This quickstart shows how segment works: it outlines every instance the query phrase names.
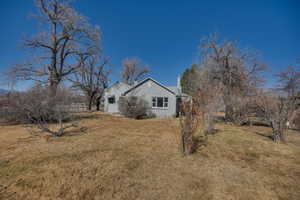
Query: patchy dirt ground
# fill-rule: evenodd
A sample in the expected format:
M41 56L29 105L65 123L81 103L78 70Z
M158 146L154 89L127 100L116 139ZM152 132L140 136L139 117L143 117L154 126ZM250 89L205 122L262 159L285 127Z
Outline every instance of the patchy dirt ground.
M29 134L23 126L0 126L0 199L45 200L56 199L60 200L93 199L122 199L126 200L141 199L153 200L200 199L262 200L275 199L300 200L300 133L290 131L287 144L275 144L268 138L271 130L265 127L236 127L219 123L217 127L217 133L210 136L207 146L199 148L198 152L188 157L181 156L176 138L176 119L153 119L137 121L99 113L92 117L82 120L82 124L89 129L84 133L74 130L66 136L58 138L46 136L34 136Z

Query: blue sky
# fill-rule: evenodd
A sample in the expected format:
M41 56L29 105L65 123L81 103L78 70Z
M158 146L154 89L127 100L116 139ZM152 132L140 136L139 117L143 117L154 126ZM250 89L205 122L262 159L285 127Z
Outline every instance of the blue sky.
M87 16L92 24L96 24L101 26L103 36L102 41L105 55L110 56L114 71L113 80L117 80L119 70L121 66L121 60L127 57L138 57L151 66L151 77L167 85L175 85L177 76L193 63L199 62L199 44L201 38L211 33L216 32L223 38L238 40L241 46L257 50L261 55L261 60L269 66L269 70L266 74L271 86L272 82L271 75L282 69L289 64L293 64L300 55L300 1L294 0L261 0L237 1L229 0L225 1L217 0L204 1L196 0L185 1L181 0L154 0L150 1L134 0L78 0L72 5L81 13ZM25 51L21 47L21 37L33 35L37 28L35 19L29 18L28 15L35 12L33 1L29 0L0 0L1 5L0 10L0 53L0 71L4 71L11 65L26 60ZM20 84L19 88L24 88L28 84Z

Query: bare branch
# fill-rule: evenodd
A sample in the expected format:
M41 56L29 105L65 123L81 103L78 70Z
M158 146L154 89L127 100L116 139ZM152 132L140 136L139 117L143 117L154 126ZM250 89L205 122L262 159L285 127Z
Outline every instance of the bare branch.
M110 60L106 57L102 58L97 55L87 55L81 54L79 58L80 67L76 69L76 71L73 78L68 79L73 83L73 87L81 89L85 93L88 103L88 109L91 110L92 108L92 104L95 102L97 106L97 110L101 109L100 108L100 101L103 96L104 90L108 85L109 80L109 76L111 72L109 68L106 68ZM98 62L102 62L101 64Z
M100 51L100 37L99 28L91 26L87 21L85 17L77 13L71 6L71 1L67 0L36 0L35 2L38 9L38 14L35 16L42 25L42 30L30 39L28 37L24 42L24 46L28 48L33 48L40 59L39 65L32 61L29 65L19 65L11 71L19 74L14 77L21 77L26 80L38 80L45 77L52 89L54 94L60 82L73 73L80 67L81 63L73 63L80 54L89 54ZM41 62L45 67L41 71L40 64ZM68 58L72 55L72 59Z
M216 35L207 37L203 40L201 44L201 51L203 70L206 75L210 80L210 84L217 84L222 83L223 92L223 99L225 106L225 115L226 121L230 122L234 122L233 115L234 107L235 105L234 100L252 93L258 85L262 83L261 80L261 72L265 69L265 65L261 64L256 61L256 56L251 51L247 50L243 50L239 47L235 41L220 41Z
M141 80L146 74L150 72L148 65L142 64L141 65L141 61L137 58L127 58L122 61L122 63L123 67L121 73L121 77L122 81L130 85L133 85L135 81Z

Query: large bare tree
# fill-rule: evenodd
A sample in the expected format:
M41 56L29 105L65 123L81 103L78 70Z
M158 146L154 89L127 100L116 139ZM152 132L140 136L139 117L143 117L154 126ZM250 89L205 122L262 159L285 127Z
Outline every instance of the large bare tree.
M46 82L50 86L51 94L55 95L58 86L65 77L73 73L79 68L81 63L76 62L76 56L84 54L93 54L94 51L98 51L98 43L100 39L100 35L98 31L99 27L94 27L89 24L84 16L76 12L71 6L71 0L35 0L35 4L38 10L37 14L33 16L40 22L41 30L31 38L26 38L23 45L28 49L33 49L34 59L21 64L16 65L11 71L17 79L33 80L42 82Z
M122 63L123 67L121 71L121 80L126 83L130 85L133 85L135 81L139 81L140 80L150 71L148 65L144 64L142 64L140 60L137 58L127 58L122 61Z
M256 58L256 54L248 50L243 50L239 47L235 41L228 40L226 41L222 41L215 35L213 35L203 39L201 45L201 54L202 58L203 72L209 79L211 84L216 84L221 83L223 88L223 99L225 106L225 119L230 122L234 122L234 110L235 102L234 100L238 97L244 96L250 94L252 89L256 87L261 81L260 76L261 72L265 67L265 65L259 64Z

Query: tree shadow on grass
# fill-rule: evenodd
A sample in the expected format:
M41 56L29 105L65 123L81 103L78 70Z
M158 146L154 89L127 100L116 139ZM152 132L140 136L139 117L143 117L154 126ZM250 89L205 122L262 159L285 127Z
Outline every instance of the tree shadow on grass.
M65 135L65 137L78 136L84 135L87 134L88 128L86 127L80 127L74 130L68 130L63 134L63 138ZM55 137L57 136L52 136Z
M218 129L214 129L210 132L206 134L209 135L214 135L219 133L221 131Z
M72 121L88 119L91 120L98 119L102 119L106 116L104 114L90 113L84 113L80 114L76 114L76 115L72 117Z
M266 122L255 121L251 121L246 123L243 125L250 126L259 126L266 127L270 127L270 125Z
M191 154L198 152L199 152L208 146L208 135L204 136L197 136L193 137L193 143L191 147ZM215 132L214 134L216 134Z
M214 116L214 120L217 122L225 122L225 117L223 116Z
M259 132L256 131L252 132L258 135L269 139L273 141L274 140L273 135L271 135Z

